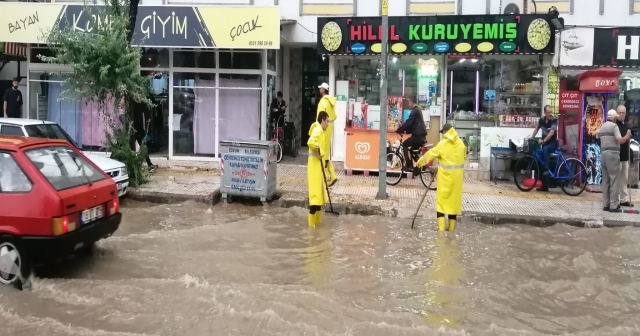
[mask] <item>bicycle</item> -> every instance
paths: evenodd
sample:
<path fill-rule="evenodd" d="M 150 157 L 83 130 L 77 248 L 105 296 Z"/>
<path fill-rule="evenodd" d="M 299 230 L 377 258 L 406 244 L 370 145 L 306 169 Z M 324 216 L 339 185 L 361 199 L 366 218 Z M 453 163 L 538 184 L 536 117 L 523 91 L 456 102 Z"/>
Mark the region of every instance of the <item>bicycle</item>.
<path fill-rule="evenodd" d="M 282 159 L 283 153 L 284 133 L 284 128 L 280 125 L 280 121 L 284 118 L 281 115 L 276 122 L 272 122 L 272 132 L 271 141 L 276 142 L 276 162 L 279 163 Z"/>
<path fill-rule="evenodd" d="M 565 159 L 562 148 L 560 148 L 550 155 L 551 158 L 557 158 L 554 170 L 548 169 L 548 177 L 549 182 L 554 182 L 559 185 L 563 192 L 570 196 L 578 196 L 585 190 L 587 183 L 587 173 L 585 165 L 579 160 L 575 158 Z M 535 149 L 532 155 L 527 155 L 518 160 L 514 168 L 514 180 L 518 189 L 525 192 L 531 191 L 537 184 L 540 179 L 540 170 L 539 166 L 544 163 L 543 156 L 543 151 L 541 145 L 539 148 Z M 533 180 L 530 186 L 524 185 L 524 180 L 529 178 Z M 578 187 L 575 192 L 572 187 Z M 522 175 L 522 180 L 518 178 Z"/>
<path fill-rule="evenodd" d="M 387 178 L 386 183 L 389 185 L 397 185 L 402 179 L 407 171 L 404 171 L 405 163 L 403 141 L 403 135 L 400 135 L 400 140 L 398 145 L 392 147 L 387 140 Z M 420 168 L 414 167 L 413 175 L 419 175 L 423 185 L 431 190 L 436 190 L 437 187 L 430 187 L 431 180 L 429 176 L 435 175 L 435 170 L 430 165 L 426 165 Z M 424 144 L 418 148 L 410 150 L 410 155 L 413 163 L 417 162 L 424 153 L 435 146 L 432 144 Z"/>

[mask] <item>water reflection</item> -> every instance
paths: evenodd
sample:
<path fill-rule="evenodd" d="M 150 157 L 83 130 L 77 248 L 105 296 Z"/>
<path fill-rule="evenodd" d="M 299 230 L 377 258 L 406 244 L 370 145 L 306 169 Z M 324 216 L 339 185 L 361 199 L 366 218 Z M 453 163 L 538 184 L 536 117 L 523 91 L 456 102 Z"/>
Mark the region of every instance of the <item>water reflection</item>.
<path fill-rule="evenodd" d="M 311 282 L 314 287 L 322 287 L 327 284 L 331 276 L 331 267 L 333 256 L 334 247 L 332 242 L 331 229 L 324 223 L 314 227 L 309 227 L 307 238 L 308 243 L 303 255 L 305 271 Z"/>
<path fill-rule="evenodd" d="M 461 291 L 459 280 L 462 272 L 462 265 L 460 261 L 460 251 L 454 232 L 438 232 L 435 239 L 435 245 L 431 252 L 433 263 L 431 267 L 426 270 L 431 280 L 425 284 L 425 306 L 426 316 L 429 324 L 435 325 L 446 326 L 450 328 L 458 328 L 462 315 L 461 299 L 464 299 L 464 295 Z"/>

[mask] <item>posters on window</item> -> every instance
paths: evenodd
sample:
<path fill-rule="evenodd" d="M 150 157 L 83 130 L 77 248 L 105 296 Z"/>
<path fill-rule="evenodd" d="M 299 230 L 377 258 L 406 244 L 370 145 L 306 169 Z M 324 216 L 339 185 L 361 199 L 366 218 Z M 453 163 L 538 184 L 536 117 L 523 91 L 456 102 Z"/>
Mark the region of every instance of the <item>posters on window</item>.
<path fill-rule="evenodd" d="M 601 150 L 600 146 L 597 142 L 596 135 L 596 131 L 602 126 L 604 119 L 604 108 L 605 104 L 604 97 L 598 94 L 593 94 L 585 97 L 586 100 L 583 123 L 583 161 L 585 164 L 587 172 L 587 183 L 593 185 L 599 185 L 602 183 L 601 168 Z"/>

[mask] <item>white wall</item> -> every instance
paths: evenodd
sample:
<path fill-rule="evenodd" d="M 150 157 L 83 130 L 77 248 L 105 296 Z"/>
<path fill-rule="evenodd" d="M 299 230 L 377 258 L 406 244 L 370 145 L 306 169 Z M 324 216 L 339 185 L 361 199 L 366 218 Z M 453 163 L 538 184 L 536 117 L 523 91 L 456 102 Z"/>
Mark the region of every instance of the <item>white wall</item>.
<path fill-rule="evenodd" d="M 18 75 L 18 62 L 11 61 L 0 71 L 0 80 L 11 80 Z M 20 62 L 20 75 L 26 78 L 27 74 L 27 62 Z M 26 89 L 26 80 L 21 81 L 21 85 L 24 84 Z"/>
<path fill-rule="evenodd" d="M 640 13 L 634 14 L 630 14 L 630 0 L 542 0 L 537 0 L 538 13 L 546 13 L 550 2 L 560 9 L 563 6 L 569 10 L 573 1 L 573 13 L 565 12 L 560 14 L 565 20 L 565 25 L 570 26 L 576 25 L 585 26 L 640 26 Z M 463 14 L 470 14 L 477 13 L 475 7 L 481 7 L 486 9 L 486 0 L 463 0 Z M 502 3 L 502 11 L 508 3 L 517 3 L 522 11 L 523 0 L 491 0 L 491 14 L 500 14 L 500 3 Z M 534 4 L 530 1 L 528 8 L 528 13 L 534 13 Z M 601 1 L 604 5 L 604 10 L 602 16 L 600 13 L 600 7 Z"/>

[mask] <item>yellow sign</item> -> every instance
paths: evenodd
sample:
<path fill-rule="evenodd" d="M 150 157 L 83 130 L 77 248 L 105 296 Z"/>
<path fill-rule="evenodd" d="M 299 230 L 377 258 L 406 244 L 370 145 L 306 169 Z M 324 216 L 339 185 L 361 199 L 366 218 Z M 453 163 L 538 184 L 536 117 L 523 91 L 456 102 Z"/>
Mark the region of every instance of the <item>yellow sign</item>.
<path fill-rule="evenodd" d="M 388 16 L 388 0 L 383 0 L 382 3 L 382 15 L 384 16 Z"/>
<path fill-rule="evenodd" d="M 263 7 L 247 6 L 226 7 L 222 6 L 139 6 L 132 44 L 150 47 L 230 48 L 237 49 L 280 49 L 280 15 L 278 6 Z M 47 34 L 52 30 L 71 29 L 81 32 L 91 32 L 99 25 L 108 24 L 109 18 L 103 6 L 94 6 L 35 3 L 13 3 L 1 2 L 0 7 L 0 41 L 23 43 L 45 43 Z"/>

